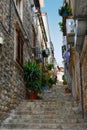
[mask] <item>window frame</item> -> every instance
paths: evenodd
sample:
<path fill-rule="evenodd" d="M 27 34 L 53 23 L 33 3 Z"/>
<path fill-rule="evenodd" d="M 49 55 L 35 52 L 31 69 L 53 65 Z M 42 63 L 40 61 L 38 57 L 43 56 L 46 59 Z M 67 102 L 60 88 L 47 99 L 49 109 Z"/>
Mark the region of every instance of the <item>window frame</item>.
<path fill-rule="evenodd" d="M 14 60 L 17 64 L 18 62 L 18 66 L 19 64 L 23 69 L 23 58 L 24 60 L 23 56 L 24 57 L 23 51 L 24 49 L 23 50 L 24 46 L 23 48 L 24 44 L 24 41 L 22 33 L 20 29 L 15 28 L 14 41 Z"/>

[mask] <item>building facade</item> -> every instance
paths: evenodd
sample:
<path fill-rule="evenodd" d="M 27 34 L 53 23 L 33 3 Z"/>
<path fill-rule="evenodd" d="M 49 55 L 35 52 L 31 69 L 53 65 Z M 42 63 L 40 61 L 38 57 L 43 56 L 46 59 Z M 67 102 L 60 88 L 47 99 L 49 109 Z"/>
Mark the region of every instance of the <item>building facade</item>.
<path fill-rule="evenodd" d="M 69 44 L 70 49 L 70 53 L 69 60 L 66 65 L 67 65 L 66 69 L 68 74 L 68 79 L 70 79 L 70 83 L 72 87 L 72 94 L 75 99 L 79 101 L 80 105 L 80 110 L 81 110 L 84 117 L 85 118 L 87 118 L 87 83 L 86 79 L 87 75 L 86 70 L 87 72 L 87 54 L 86 50 L 87 46 L 87 14 L 86 10 L 87 10 L 86 4 L 87 6 L 87 1 L 85 0 L 84 2 L 81 0 L 67 0 L 63 2 L 66 2 L 67 4 L 65 5 L 69 5 L 72 9 L 72 16 L 70 17 L 64 17 L 63 19 L 66 35 L 67 42 L 66 46 L 68 46 Z M 74 30 L 68 33 L 67 34 L 67 29 L 69 29 L 70 28 L 66 26 L 67 20 L 67 19 L 74 20 L 74 24 L 70 24 L 70 21 L 69 23 L 69 27 L 70 25 L 73 29 Z M 67 57 L 65 54 L 64 60 L 68 58 Z M 67 53 L 67 48 L 66 51 Z M 64 20 L 65 18 L 65 22 Z"/>
<path fill-rule="evenodd" d="M 46 12 L 42 12 L 42 16 L 45 28 L 47 37 L 47 48 L 49 48 L 50 52 L 50 54 L 48 58 L 48 63 L 52 63 L 54 58 L 54 50 L 53 45 L 51 40 L 49 27 L 48 20 L 48 16 Z"/>
<path fill-rule="evenodd" d="M 42 61 L 42 47 L 43 45 L 46 46 L 46 36 L 44 27 L 42 19 L 40 10 L 39 1 L 38 2 L 30 0 L 0 0 L 0 105 L 0 120 L 2 120 L 8 117 L 10 110 L 15 108 L 20 102 L 21 100 L 25 98 L 26 94 L 25 86 L 23 76 L 23 67 L 26 62 L 32 60 L 41 63 Z"/>

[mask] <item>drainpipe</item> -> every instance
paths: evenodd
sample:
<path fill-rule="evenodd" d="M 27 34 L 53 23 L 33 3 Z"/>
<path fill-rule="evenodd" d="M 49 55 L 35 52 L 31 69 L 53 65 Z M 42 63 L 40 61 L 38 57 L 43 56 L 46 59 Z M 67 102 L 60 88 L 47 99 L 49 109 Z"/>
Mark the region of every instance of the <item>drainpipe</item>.
<path fill-rule="evenodd" d="M 82 112 L 82 116 L 84 119 L 84 104 L 83 95 L 83 91 L 82 78 L 82 64 L 80 62 L 80 79 L 81 91 L 81 102 Z"/>

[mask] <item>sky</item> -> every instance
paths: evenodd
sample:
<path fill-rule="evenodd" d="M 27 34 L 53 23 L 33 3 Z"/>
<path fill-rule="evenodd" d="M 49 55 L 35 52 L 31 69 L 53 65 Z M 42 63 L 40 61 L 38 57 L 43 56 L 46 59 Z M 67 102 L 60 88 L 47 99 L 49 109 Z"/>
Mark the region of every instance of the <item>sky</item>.
<path fill-rule="evenodd" d="M 47 12 L 48 16 L 49 29 L 50 31 L 51 40 L 54 46 L 54 55 L 59 66 L 63 66 L 62 61 L 63 61 L 62 56 L 61 48 L 62 44 L 62 32 L 60 31 L 58 23 L 63 19 L 59 16 L 58 11 L 58 10 L 62 5 L 63 0 L 44 0 L 44 8 L 41 9 L 42 12 Z"/>

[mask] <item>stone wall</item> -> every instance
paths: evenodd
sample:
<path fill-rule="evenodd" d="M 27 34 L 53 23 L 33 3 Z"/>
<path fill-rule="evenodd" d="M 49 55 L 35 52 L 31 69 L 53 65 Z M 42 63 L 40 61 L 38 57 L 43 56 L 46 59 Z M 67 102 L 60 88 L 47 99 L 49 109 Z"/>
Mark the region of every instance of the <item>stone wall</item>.
<path fill-rule="evenodd" d="M 81 57 L 82 69 L 82 83 L 83 93 L 83 97 L 84 111 L 85 117 L 87 120 L 87 36 L 85 36 L 83 48 Z"/>
<path fill-rule="evenodd" d="M 77 100 L 81 101 L 81 92 L 80 79 L 80 62 L 79 55 L 75 48 L 76 47 L 72 47 L 71 49 L 71 53 L 70 64 L 69 71 L 71 78 L 72 92 L 72 94 L 76 101 Z"/>
<path fill-rule="evenodd" d="M 4 40 L 4 44 L 2 45 L 0 45 L 0 119 L 1 121 L 6 118 L 9 114 L 10 110 L 14 108 L 18 105 L 21 100 L 25 98 L 25 86 L 23 78 L 23 70 L 19 64 L 14 61 L 14 24 L 15 21 L 18 21 L 19 25 L 20 28 L 23 34 L 24 40 L 24 54 L 23 59 L 24 57 L 24 63 L 32 58 L 32 51 L 31 47 L 33 39 L 32 35 L 33 33 L 31 19 L 31 13 L 30 15 L 31 10 L 32 9 L 28 7 L 27 0 L 24 0 L 23 7 L 23 21 L 21 21 L 20 17 L 19 17 L 13 1 L 13 0 L 12 1 L 11 9 L 10 11 L 12 11 L 11 18 L 8 16 L 10 16 L 9 8 L 10 0 L 0 0 L 0 13 L 2 16 L 2 25 L 0 21 L 0 32 L 2 32 Z M 25 35 L 26 33 L 28 37 L 27 41 L 26 42 Z M 30 12 L 29 11 L 30 9 Z"/>
<path fill-rule="evenodd" d="M 80 61 L 78 52 L 76 52 L 75 55 L 75 80 L 76 94 L 76 99 L 80 101 L 81 101 L 81 91 L 80 78 Z"/>

